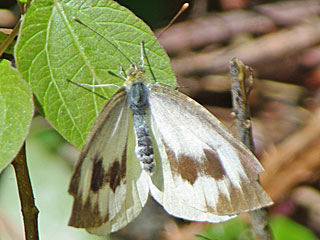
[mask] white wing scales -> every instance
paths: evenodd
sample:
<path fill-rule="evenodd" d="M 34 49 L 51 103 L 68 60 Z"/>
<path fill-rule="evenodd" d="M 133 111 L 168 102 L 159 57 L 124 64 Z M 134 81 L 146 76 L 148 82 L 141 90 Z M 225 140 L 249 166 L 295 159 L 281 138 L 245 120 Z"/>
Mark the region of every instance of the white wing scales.
<path fill-rule="evenodd" d="M 155 186 L 151 186 L 151 192 L 155 199 L 162 204 L 167 211 L 173 215 L 191 220 L 217 222 L 229 219 L 232 215 L 270 205 L 273 203 L 256 180 L 263 169 L 252 153 L 236 140 L 226 131 L 224 126 L 199 104 L 181 93 L 158 85 L 151 85 L 149 97 L 152 130 L 162 163 L 163 181 L 163 190 L 159 190 L 159 182 L 152 180 Z M 183 208 L 179 209 L 182 203 Z"/>
<path fill-rule="evenodd" d="M 134 155 L 134 140 L 132 129 L 129 128 L 131 119 L 125 90 L 121 89 L 109 100 L 97 119 L 91 131 L 87 142 L 82 151 L 69 187 L 69 193 L 74 196 L 74 203 L 69 225 L 82 228 L 86 228 L 93 232 L 108 229 L 107 233 L 111 231 L 115 231 L 127 224 L 138 215 L 147 201 L 149 189 L 145 176 L 140 167 L 139 162 Z"/>

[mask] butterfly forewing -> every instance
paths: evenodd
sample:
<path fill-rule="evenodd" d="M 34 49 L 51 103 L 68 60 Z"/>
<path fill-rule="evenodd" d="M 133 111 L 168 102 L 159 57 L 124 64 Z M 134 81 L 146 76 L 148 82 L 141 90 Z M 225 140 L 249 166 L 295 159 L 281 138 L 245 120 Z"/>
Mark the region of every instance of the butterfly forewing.
<path fill-rule="evenodd" d="M 134 161 L 131 147 L 135 145 L 130 128 L 130 118 L 126 92 L 123 87 L 110 99 L 100 114 L 91 130 L 90 134 L 81 154 L 69 187 L 69 191 L 74 197 L 74 203 L 69 225 L 86 228 L 96 228 L 108 222 L 110 231 L 121 228 L 138 215 L 146 201 L 148 194 L 148 186 L 141 186 L 141 169 L 139 165 L 139 161 Z M 115 226 L 120 223 L 117 218 L 112 225 L 112 220 L 120 215 L 119 214 L 126 216 L 127 221 L 122 221 L 122 226 Z"/>
<path fill-rule="evenodd" d="M 157 182 L 153 181 L 155 186 L 151 188 L 152 193 L 168 212 L 176 216 L 193 220 L 217 222 L 227 220 L 228 216 L 270 205 L 272 202 L 257 181 L 258 175 L 263 169 L 253 154 L 227 132 L 222 124 L 200 105 L 183 94 L 177 91 L 154 84 L 150 88 L 149 98 L 151 117 L 151 125 L 162 163 L 162 168 L 164 183 L 162 196 L 157 189 Z M 185 204 L 181 211 L 175 206 Z M 190 208 L 189 212 L 182 210 L 186 208 Z"/>

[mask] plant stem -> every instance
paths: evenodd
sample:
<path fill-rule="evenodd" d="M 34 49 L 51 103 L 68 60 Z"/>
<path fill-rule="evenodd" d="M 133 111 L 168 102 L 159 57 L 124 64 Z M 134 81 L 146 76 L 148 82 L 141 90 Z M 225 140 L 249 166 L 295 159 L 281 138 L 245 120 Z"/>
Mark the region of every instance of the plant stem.
<path fill-rule="evenodd" d="M 250 110 L 249 109 L 247 97 L 249 93 L 247 86 L 248 80 L 252 80 L 252 71 L 250 67 L 246 66 L 238 59 L 235 58 L 231 60 L 229 67 L 229 71 L 232 82 L 232 89 L 233 107 L 236 118 L 236 124 L 239 137 L 242 142 L 254 153 L 254 148 L 252 134 Z M 253 211 L 249 212 L 250 221 L 254 235 L 257 240 L 272 240 L 271 234 L 268 223 L 268 215 L 266 209 L 260 209 Z"/>
<path fill-rule="evenodd" d="M 2 44 L 0 47 L 0 58 L 10 44 L 14 39 L 18 33 L 19 31 L 20 25 L 20 21 L 18 21 L 16 25 L 8 37 Z"/>
<path fill-rule="evenodd" d="M 38 222 L 37 218 L 39 212 L 36 206 L 34 201 L 34 197 L 27 165 L 26 159 L 25 142 L 20 150 L 18 154 L 12 163 L 13 167 L 14 167 L 16 176 L 19 194 L 24 223 L 25 229 L 25 236 L 26 240 L 39 240 L 38 227 Z"/>

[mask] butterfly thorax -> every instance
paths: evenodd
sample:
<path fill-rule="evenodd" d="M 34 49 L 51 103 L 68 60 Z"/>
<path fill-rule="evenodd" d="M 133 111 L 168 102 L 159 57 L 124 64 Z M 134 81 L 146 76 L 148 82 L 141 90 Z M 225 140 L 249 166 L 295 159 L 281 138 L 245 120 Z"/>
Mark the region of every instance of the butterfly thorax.
<path fill-rule="evenodd" d="M 134 66 L 127 71 L 128 79 L 126 83 L 127 87 L 129 105 L 132 112 L 133 124 L 135 136 L 136 143 L 135 152 L 137 157 L 140 161 L 142 168 L 150 174 L 154 172 L 155 163 L 154 162 L 154 154 L 151 137 L 150 136 L 150 128 L 147 119 L 147 113 L 149 105 L 148 98 L 148 89 L 144 83 L 145 81 L 145 72 L 143 68 L 144 67 Z"/>
<path fill-rule="evenodd" d="M 127 70 L 126 75 L 127 73 L 127 78 L 125 83 L 124 85 L 129 88 L 130 88 L 133 83 L 140 82 L 145 82 L 147 81 L 145 75 L 145 70 L 143 66 L 139 66 L 135 64 L 134 64 Z"/>

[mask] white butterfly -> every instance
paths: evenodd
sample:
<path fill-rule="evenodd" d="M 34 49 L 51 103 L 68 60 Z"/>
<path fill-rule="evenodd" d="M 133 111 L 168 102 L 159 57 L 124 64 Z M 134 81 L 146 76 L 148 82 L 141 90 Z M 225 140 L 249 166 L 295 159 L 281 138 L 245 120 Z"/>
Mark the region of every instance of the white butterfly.
<path fill-rule="evenodd" d="M 151 83 L 146 80 L 144 66 L 134 64 L 127 72 L 128 77 L 124 85 L 112 96 L 103 109 L 90 132 L 75 169 L 68 192 L 75 197 L 69 225 L 80 228 L 85 228 L 90 232 L 100 235 L 104 235 L 121 229 L 138 216 L 147 201 L 149 193 L 170 215 L 194 221 L 206 221 L 214 223 L 228 220 L 238 214 L 271 205 L 272 201 L 264 191 L 257 180 L 263 168 L 255 157 L 246 147 L 233 137 L 219 121 L 203 107 L 187 96 L 177 91 L 156 83 Z"/>

